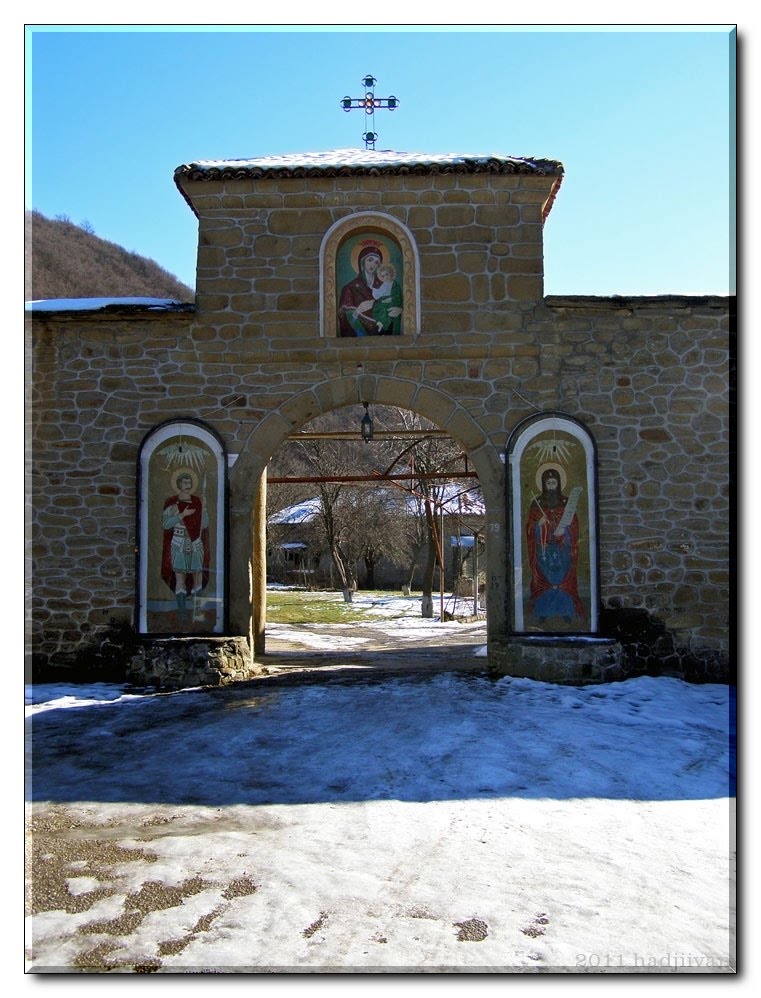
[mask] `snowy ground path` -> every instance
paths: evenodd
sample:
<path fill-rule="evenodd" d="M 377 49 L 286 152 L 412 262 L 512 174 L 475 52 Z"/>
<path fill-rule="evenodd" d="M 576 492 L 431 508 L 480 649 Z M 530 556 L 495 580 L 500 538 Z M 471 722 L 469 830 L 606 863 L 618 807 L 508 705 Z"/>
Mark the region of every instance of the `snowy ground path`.
<path fill-rule="evenodd" d="M 383 596 L 354 593 L 352 606 L 365 614 L 362 622 L 321 624 L 287 624 L 268 621 L 266 628 L 266 653 L 261 662 L 269 675 L 312 670 L 371 670 L 376 673 L 405 673 L 459 671 L 485 672 L 487 632 L 485 612 L 480 612 L 480 619 L 473 619 L 473 601 L 446 596 L 443 610 L 453 618 L 441 620 L 441 602 L 438 597 L 434 601 L 434 617 L 423 619 L 420 612 L 420 597 Z M 325 597 L 337 598 L 335 593 L 325 593 Z"/>

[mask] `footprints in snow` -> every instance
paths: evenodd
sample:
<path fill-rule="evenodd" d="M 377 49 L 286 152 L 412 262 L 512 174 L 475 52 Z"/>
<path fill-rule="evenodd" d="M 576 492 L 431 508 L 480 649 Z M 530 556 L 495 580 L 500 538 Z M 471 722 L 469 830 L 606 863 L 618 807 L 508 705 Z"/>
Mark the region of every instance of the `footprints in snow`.
<path fill-rule="evenodd" d="M 462 922 L 453 923 L 454 927 L 460 929 L 457 936 L 458 942 L 479 942 L 484 940 L 488 935 L 488 924 L 481 919 L 474 917 Z"/>
<path fill-rule="evenodd" d="M 457 937 L 457 942 L 481 942 L 489 936 L 489 925 L 482 919 L 475 916 L 463 921 L 452 923 L 453 927 L 458 930 Z M 546 926 L 550 924 L 550 919 L 545 912 L 537 912 L 531 922 L 520 930 L 525 935 L 531 938 L 537 938 L 546 934 Z M 328 923 L 330 912 L 322 911 L 317 919 L 301 932 L 308 940 Z M 414 908 L 407 914 L 414 918 L 424 918 L 436 920 L 435 916 L 423 909 Z M 377 931 L 371 941 L 382 944 L 388 943 L 388 937 Z M 529 958 L 536 961 L 542 960 L 540 954 L 530 953 Z"/>
<path fill-rule="evenodd" d="M 544 927 L 550 922 L 545 912 L 541 912 L 536 915 L 530 924 L 520 931 L 525 935 L 534 938 L 544 935 L 546 931 Z"/>

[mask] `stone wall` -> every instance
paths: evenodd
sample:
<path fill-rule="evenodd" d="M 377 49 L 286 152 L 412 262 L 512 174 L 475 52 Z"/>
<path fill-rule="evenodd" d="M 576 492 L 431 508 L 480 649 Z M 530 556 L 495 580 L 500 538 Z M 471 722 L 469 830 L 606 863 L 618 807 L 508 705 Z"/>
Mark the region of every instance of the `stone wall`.
<path fill-rule="evenodd" d="M 164 690 L 175 690 L 195 686 L 222 686 L 254 678 L 265 673 L 263 669 L 252 664 L 249 643 L 243 638 L 195 638 L 144 639 L 126 660 L 125 679 L 136 685 L 142 685 Z"/>
<path fill-rule="evenodd" d="M 204 321 L 224 329 L 229 324 L 243 325 L 269 357 L 270 348 L 287 355 L 321 332 L 318 257 L 323 236 L 334 223 L 358 213 L 379 212 L 402 222 L 414 236 L 420 257 L 423 335 L 441 337 L 449 345 L 466 333 L 469 341 L 499 329 L 503 336 L 519 332 L 521 324 L 506 317 L 518 302 L 534 303 L 541 298 L 543 282 L 542 214 L 557 177 L 475 175 L 424 177 L 346 177 L 273 181 L 186 181 L 182 186 L 200 220 L 196 302 Z"/>
<path fill-rule="evenodd" d="M 321 412 L 363 401 L 402 406 L 433 420 L 462 444 L 482 482 L 488 517 L 487 570 L 489 637 L 496 644 L 509 638 L 504 451 L 511 429 L 536 411 L 563 411 L 584 421 L 597 442 L 599 465 L 600 587 L 609 628 L 620 630 L 620 613 L 637 611 L 663 629 L 680 657 L 707 662 L 706 676 L 726 670 L 729 654 L 730 302 L 721 298 L 542 298 L 542 214 L 554 177 L 411 176 L 186 183 L 182 189 L 200 217 L 196 311 L 189 313 L 37 313 L 28 322 L 33 362 L 32 491 L 34 536 L 32 638 L 41 662 L 96 642 L 104 627 L 132 619 L 135 600 L 136 464 L 141 439 L 154 425 L 170 418 L 203 418 L 221 437 L 236 460 L 230 474 L 230 589 L 232 633 L 251 633 L 252 503 L 268 460 L 287 435 Z M 319 247 L 326 228 L 351 212 L 386 211 L 409 228 L 419 252 L 421 324 L 415 337 L 340 339 L 326 335 L 320 317 Z M 654 667 L 644 651 L 636 669 Z"/>

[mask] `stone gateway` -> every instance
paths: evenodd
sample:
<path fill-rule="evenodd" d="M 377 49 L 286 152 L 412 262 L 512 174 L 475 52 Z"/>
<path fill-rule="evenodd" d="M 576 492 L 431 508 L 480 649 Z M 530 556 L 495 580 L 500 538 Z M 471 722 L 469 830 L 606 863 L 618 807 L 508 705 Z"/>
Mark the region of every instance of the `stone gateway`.
<path fill-rule="evenodd" d="M 718 297 L 556 297 L 543 294 L 543 229 L 563 180 L 563 164 L 552 160 L 393 153 L 365 149 L 237 161 L 203 161 L 178 167 L 174 181 L 199 222 L 196 295 L 194 303 L 136 300 L 35 302 L 26 306 L 31 428 L 31 607 L 29 630 L 32 676 L 126 652 L 142 663 L 166 660 L 166 647 L 188 645 L 194 681 L 224 682 L 257 674 L 264 646 L 266 467 L 279 445 L 317 415 L 362 402 L 402 407 L 431 420 L 459 443 L 479 477 L 485 504 L 489 668 L 497 673 L 580 683 L 652 672 L 725 682 L 731 675 L 730 610 L 731 403 L 734 386 L 734 300 Z"/>

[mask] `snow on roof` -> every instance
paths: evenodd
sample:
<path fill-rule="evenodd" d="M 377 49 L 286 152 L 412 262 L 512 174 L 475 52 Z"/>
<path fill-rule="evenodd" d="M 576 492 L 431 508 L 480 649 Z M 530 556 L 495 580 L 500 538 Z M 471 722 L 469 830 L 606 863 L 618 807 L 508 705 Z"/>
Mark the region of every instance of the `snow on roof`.
<path fill-rule="evenodd" d="M 556 178 L 542 213 L 542 221 L 548 216 L 564 175 L 563 163 L 555 160 L 517 157 L 502 154 L 426 153 L 350 148 L 316 152 L 278 155 L 230 160 L 200 160 L 179 166 L 174 173 L 175 183 L 195 214 L 196 210 L 183 185 L 182 180 L 203 181 L 219 181 L 257 179 L 322 178 L 329 177 L 399 175 L 426 176 L 440 174 L 472 174 L 552 176 Z"/>
<path fill-rule="evenodd" d="M 313 498 L 284 508 L 268 518 L 268 525 L 292 524 L 309 523 L 319 514 L 321 508 L 319 498 Z"/>
<path fill-rule="evenodd" d="M 25 312 L 57 311 L 97 311 L 109 309 L 115 310 L 186 311 L 193 307 L 191 303 L 185 303 L 172 299 L 141 297 L 116 297 L 112 298 L 85 298 L 32 300 L 25 303 Z"/>
<path fill-rule="evenodd" d="M 445 483 L 436 487 L 438 501 L 444 504 L 445 515 L 467 515 L 479 517 L 485 515 L 485 506 L 480 491 L 474 495 L 464 491 L 462 485 L 455 483 Z M 268 518 L 268 525 L 303 524 L 311 522 L 319 515 L 321 508 L 320 499 L 316 497 L 282 509 Z M 417 507 L 417 498 L 412 495 L 406 495 L 396 490 L 387 490 L 389 501 L 398 507 L 404 504 L 413 513 Z"/>
<path fill-rule="evenodd" d="M 473 535 L 450 535 L 450 547 L 469 548 L 473 548 L 475 539 Z"/>
<path fill-rule="evenodd" d="M 278 155 L 229 160 L 200 160 L 179 166 L 174 176 L 213 173 L 228 174 L 238 172 L 264 174 L 278 172 L 286 174 L 295 171 L 332 171 L 348 168 L 361 171 L 379 169 L 390 172 L 412 167 L 430 168 L 434 171 L 443 168 L 460 172 L 510 172 L 556 174 L 563 174 L 562 162 L 547 159 L 515 157 L 499 153 L 468 154 L 464 153 L 427 153 L 349 148 L 326 151 Z"/>

